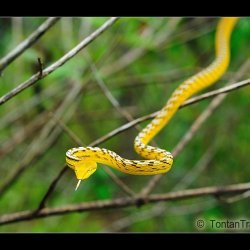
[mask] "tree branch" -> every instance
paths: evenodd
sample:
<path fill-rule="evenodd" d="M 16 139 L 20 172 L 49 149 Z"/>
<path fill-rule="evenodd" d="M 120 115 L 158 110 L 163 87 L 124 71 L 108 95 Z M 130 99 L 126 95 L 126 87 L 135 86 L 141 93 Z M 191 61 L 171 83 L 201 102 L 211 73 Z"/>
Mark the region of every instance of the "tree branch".
<path fill-rule="evenodd" d="M 90 202 L 86 202 L 78 204 L 52 208 L 45 208 L 36 213 L 33 211 L 25 211 L 4 215 L 0 217 L 0 225 L 3 225 L 23 221 L 33 220 L 39 218 L 45 217 L 54 216 L 76 212 L 97 211 L 97 210 L 112 209 L 133 206 L 137 206 L 138 202 L 142 205 L 150 203 L 154 203 L 162 201 L 174 201 L 193 198 L 213 195 L 214 196 L 218 196 L 227 194 L 231 194 L 242 193 L 250 189 L 250 183 L 242 183 L 240 184 L 230 185 L 221 187 L 219 186 L 206 187 L 173 192 L 168 193 L 164 194 L 157 194 L 149 195 L 146 200 L 144 197 L 132 198 L 131 197 L 119 198 L 111 200 L 106 200 Z"/>
<path fill-rule="evenodd" d="M 248 86 L 250 83 L 250 79 L 246 79 L 246 80 L 236 83 L 231 84 L 228 86 L 220 88 L 216 90 L 212 91 L 206 93 L 189 99 L 183 103 L 182 107 L 190 105 L 203 100 L 206 99 L 219 95 L 233 91 L 241 88 L 244 87 Z"/>
<path fill-rule="evenodd" d="M 28 48 L 34 44 L 41 36 L 45 34 L 45 32 L 55 24 L 60 18 L 58 17 L 52 17 L 50 18 L 49 18 L 43 23 L 28 37 L 22 42 L 18 45 L 10 52 L 4 57 L 0 60 L 0 75 L 4 69 L 19 56 Z"/>
<path fill-rule="evenodd" d="M 50 66 L 43 70 L 43 73 L 41 77 L 40 72 L 37 73 L 24 82 L 20 84 L 9 92 L 0 98 L 0 105 L 4 104 L 6 102 L 27 88 L 30 87 L 39 80 L 42 79 L 63 65 L 89 44 L 93 41 L 99 36 L 113 24 L 119 19 L 115 17 L 112 17 L 107 21 L 99 28 L 92 33 L 76 46 L 63 56 L 57 61 Z"/>

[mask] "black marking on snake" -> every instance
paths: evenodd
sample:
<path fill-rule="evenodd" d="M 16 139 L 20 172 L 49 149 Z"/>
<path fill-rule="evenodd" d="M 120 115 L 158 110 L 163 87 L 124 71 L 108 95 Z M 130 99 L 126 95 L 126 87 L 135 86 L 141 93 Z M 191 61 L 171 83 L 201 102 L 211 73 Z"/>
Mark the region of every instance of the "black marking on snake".
<path fill-rule="evenodd" d="M 81 161 L 80 160 L 72 158 L 70 157 L 72 156 L 67 156 L 67 158 L 73 161 L 77 162 Z"/>
<path fill-rule="evenodd" d="M 83 158 L 87 158 L 91 157 L 91 155 L 84 155 Z"/>

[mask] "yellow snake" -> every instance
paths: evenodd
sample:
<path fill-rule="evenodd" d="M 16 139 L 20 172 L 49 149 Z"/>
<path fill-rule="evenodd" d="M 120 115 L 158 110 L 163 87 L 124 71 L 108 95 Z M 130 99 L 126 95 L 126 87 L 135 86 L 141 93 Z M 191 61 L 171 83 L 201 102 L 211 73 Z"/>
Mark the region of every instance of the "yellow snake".
<path fill-rule="evenodd" d="M 184 81 L 173 93 L 172 95 L 165 105 L 154 119 L 142 130 L 135 139 L 134 144 L 135 151 L 141 156 L 148 160 L 131 160 L 123 158 L 114 152 L 103 148 L 93 147 L 84 147 L 72 148 L 66 152 L 66 159 L 67 165 L 75 171 L 77 179 L 81 180 L 86 179 L 96 171 L 97 167 L 97 163 L 105 164 L 127 174 L 138 175 L 152 175 L 165 173 L 169 171 L 173 163 L 173 155 L 165 150 L 147 145 L 150 141 L 169 121 L 184 101 L 197 92 L 211 85 L 221 77 L 227 69 L 230 59 L 230 39 L 233 28 L 238 19 L 235 17 L 222 17 L 219 22 L 216 31 L 215 44 L 216 56 L 213 62 L 205 69 Z"/>

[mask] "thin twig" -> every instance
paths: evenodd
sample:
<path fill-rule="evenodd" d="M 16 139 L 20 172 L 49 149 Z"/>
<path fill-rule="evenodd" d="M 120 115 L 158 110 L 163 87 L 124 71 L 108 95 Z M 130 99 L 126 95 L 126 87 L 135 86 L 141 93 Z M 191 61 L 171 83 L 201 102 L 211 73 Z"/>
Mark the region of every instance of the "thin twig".
<path fill-rule="evenodd" d="M 39 77 L 42 78 L 43 74 L 43 64 L 41 58 L 38 58 L 38 63 Z"/>
<path fill-rule="evenodd" d="M 219 187 L 221 186 L 216 186 L 199 188 L 180 191 L 172 192 L 164 194 L 157 194 L 149 195 L 146 200 L 142 197 L 134 198 L 131 197 L 119 198 L 111 200 L 107 200 L 87 202 L 82 203 L 73 205 L 66 205 L 61 207 L 49 208 L 45 208 L 36 213 L 33 211 L 25 211 L 4 215 L 0 217 L 0 225 L 4 225 L 16 222 L 32 220 L 39 218 L 45 217 L 54 216 L 76 212 L 95 211 L 99 210 L 120 208 L 124 207 L 135 206 L 138 204 L 139 199 L 142 205 L 150 203 L 154 203 L 164 201 L 174 201 L 187 199 L 206 196 L 219 196 L 227 194 L 232 194 L 241 193 L 250 190 L 250 183 L 241 183 L 239 184 L 230 185 Z"/>
<path fill-rule="evenodd" d="M 28 48 L 32 46 L 41 36 L 45 34 L 45 32 L 55 24 L 60 18 L 58 17 L 52 17 L 50 18 L 49 18 L 43 23 L 28 37 L 22 42 L 18 45 L 10 52 L 4 57 L 0 60 L 0 75 L 4 69 L 19 56 Z"/>
<path fill-rule="evenodd" d="M 118 18 L 112 17 L 114 18 L 111 18 L 107 21 L 99 28 L 83 40 L 76 46 L 63 56 L 57 61 L 55 62 L 50 66 L 43 70 L 43 74 L 41 78 L 39 72 L 35 74 L 27 80 L 24 82 L 20 84 L 9 92 L 0 98 L 0 105 L 4 104 L 6 102 L 27 88 L 31 86 L 39 80 L 47 76 L 54 71 L 63 65 L 89 44 L 93 41 L 98 37 L 106 30 L 116 22 Z"/>

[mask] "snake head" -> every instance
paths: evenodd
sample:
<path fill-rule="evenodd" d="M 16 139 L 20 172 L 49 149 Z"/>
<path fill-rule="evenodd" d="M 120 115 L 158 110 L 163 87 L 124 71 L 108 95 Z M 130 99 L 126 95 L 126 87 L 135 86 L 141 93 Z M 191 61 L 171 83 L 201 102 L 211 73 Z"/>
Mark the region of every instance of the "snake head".
<path fill-rule="evenodd" d="M 66 154 L 66 162 L 69 167 L 73 169 L 75 173 L 78 180 L 83 180 L 88 178 L 96 171 L 97 167 L 97 163 L 94 161 L 85 156 L 86 151 L 85 148 L 81 147 L 77 148 L 73 148 L 67 151 Z"/>
<path fill-rule="evenodd" d="M 78 162 L 80 163 L 76 163 L 74 169 L 77 179 L 82 180 L 89 178 L 96 170 L 97 168 L 97 163 L 93 161 L 87 160 L 83 160 L 81 161 Z"/>

